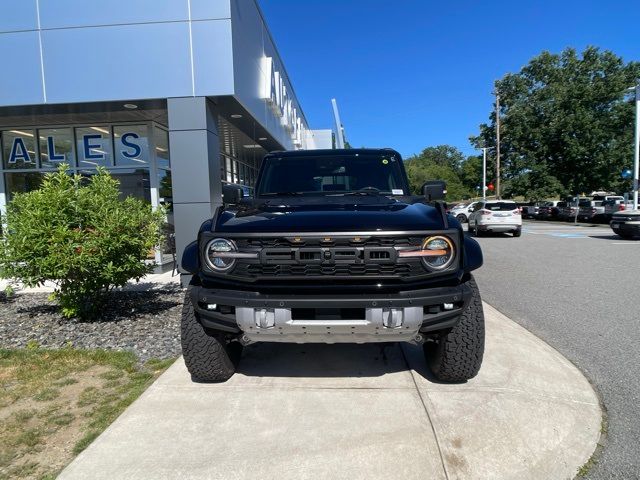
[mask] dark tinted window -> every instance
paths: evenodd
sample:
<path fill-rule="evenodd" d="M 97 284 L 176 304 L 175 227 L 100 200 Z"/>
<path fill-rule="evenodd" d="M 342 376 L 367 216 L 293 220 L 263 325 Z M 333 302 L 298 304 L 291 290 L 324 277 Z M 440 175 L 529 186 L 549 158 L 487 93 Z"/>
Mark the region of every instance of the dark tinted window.
<path fill-rule="evenodd" d="M 496 202 L 494 203 L 487 203 L 485 207 L 485 209 L 493 211 L 512 211 L 518 208 L 516 203 L 512 202 Z"/>
<path fill-rule="evenodd" d="M 291 194 L 334 194 L 347 193 L 362 190 L 380 191 L 381 193 L 402 195 L 410 192 L 404 192 L 401 160 L 392 154 L 355 154 L 353 155 L 282 157 L 269 157 L 265 159 L 260 180 L 258 195 Z"/>

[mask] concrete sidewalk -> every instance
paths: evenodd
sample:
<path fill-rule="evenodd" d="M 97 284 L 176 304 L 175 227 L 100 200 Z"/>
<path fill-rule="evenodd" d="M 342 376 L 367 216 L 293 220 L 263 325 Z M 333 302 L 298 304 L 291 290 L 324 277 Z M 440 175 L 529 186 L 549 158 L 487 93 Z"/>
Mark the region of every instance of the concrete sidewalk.
<path fill-rule="evenodd" d="M 419 346 L 258 344 L 245 349 L 239 372 L 226 384 L 193 384 L 180 359 L 99 437 L 62 472 L 59 479 L 333 479 L 572 479 L 594 451 L 600 436 L 601 412 L 597 397 L 584 376 L 559 353 L 485 303 L 487 342 L 485 361 L 479 376 L 463 385 L 437 384 L 426 368 Z"/>

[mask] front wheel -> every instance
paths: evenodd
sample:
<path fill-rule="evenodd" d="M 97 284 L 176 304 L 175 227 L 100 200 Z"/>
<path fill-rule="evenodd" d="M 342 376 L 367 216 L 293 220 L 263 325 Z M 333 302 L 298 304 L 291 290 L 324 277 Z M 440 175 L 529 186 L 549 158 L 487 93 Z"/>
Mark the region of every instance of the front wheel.
<path fill-rule="evenodd" d="M 520 237 L 521 235 L 521 228 L 516 229 L 513 233 L 513 236 L 516 237 Z"/>
<path fill-rule="evenodd" d="M 463 382 L 476 376 L 482 363 L 485 343 L 485 333 L 484 318 L 481 297 L 473 276 L 468 283 L 472 290 L 472 297 L 467 307 L 463 313 L 457 325 L 451 329 L 440 333 L 435 342 L 430 341 L 424 344 L 424 353 L 429 367 L 438 380 L 446 382 Z"/>
<path fill-rule="evenodd" d="M 185 296 L 182 313 L 181 326 L 181 341 L 183 357 L 188 370 L 195 382 L 219 382 L 228 380 L 234 373 L 241 355 L 242 345 L 237 342 L 230 342 L 222 335 L 217 335 L 207 332 L 197 319 L 191 300 L 190 287 Z"/>

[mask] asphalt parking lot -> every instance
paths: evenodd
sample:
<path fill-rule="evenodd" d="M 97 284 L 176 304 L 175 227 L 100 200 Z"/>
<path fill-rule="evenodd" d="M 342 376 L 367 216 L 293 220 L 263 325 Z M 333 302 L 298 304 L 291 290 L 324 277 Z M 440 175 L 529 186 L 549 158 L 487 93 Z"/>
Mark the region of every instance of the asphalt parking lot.
<path fill-rule="evenodd" d="M 530 221 L 524 223 L 522 237 L 516 239 L 505 233 L 480 238 L 486 264 L 475 274 L 484 300 L 549 343 L 577 365 L 596 387 L 607 411 L 608 426 L 603 449 L 597 457 L 597 464 L 586 474 L 590 479 L 640 478 L 640 417 L 637 410 L 640 397 L 640 304 L 637 292 L 640 286 L 640 241 L 621 240 L 606 226 L 575 226 L 567 223 Z"/>

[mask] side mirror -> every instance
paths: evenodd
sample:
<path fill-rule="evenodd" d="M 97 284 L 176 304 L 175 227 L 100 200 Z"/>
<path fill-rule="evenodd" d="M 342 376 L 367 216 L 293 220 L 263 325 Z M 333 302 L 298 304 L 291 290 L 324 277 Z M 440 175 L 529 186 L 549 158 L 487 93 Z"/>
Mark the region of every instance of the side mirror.
<path fill-rule="evenodd" d="M 222 190 L 223 204 L 228 205 L 238 205 L 243 197 L 243 191 L 241 186 L 230 184 L 224 184 Z"/>
<path fill-rule="evenodd" d="M 447 192 L 446 187 L 446 181 L 441 180 L 426 181 L 422 187 L 422 192 L 428 202 L 429 201 L 443 200 Z"/>

